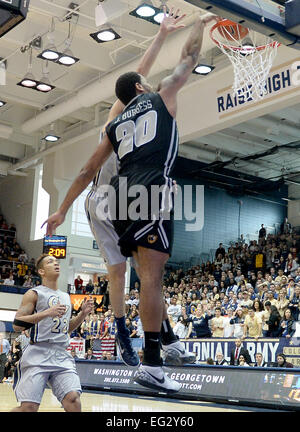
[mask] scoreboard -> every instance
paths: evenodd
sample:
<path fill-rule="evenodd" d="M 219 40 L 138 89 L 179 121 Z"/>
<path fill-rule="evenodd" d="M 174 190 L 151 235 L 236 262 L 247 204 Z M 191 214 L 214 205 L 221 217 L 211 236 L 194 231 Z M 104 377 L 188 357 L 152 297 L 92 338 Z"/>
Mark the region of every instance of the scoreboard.
<path fill-rule="evenodd" d="M 43 242 L 43 253 L 56 257 L 58 259 L 65 259 L 66 257 L 67 243 L 67 237 L 65 236 L 54 235 L 52 236 L 45 236 Z"/>

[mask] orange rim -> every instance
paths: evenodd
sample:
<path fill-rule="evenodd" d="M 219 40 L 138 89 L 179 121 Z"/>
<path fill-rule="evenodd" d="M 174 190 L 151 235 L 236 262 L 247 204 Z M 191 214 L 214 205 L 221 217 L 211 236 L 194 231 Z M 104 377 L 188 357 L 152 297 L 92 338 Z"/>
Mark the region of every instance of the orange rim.
<path fill-rule="evenodd" d="M 257 51 L 261 51 L 266 49 L 266 47 L 270 47 L 275 48 L 276 46 L 280 46 L 281 44 L 276 41 L 272 42 L 268 44 L 255 47 L 248 48 L 246 47 L 237 47 L 220 42 L 219 41 L 215 39 L 214 34 L 215 30 L 224 27 L 231 25 L 233 25 L 237 26 L 238 24 L 232 21 L 227 19 L 224 19 L 219 21 L 212 26 L 210 30 L 210 36 L 214 43 L 219 46 L 222 46 L 223 48 L 235 51 L 253 52 L 253 50 Z"/>

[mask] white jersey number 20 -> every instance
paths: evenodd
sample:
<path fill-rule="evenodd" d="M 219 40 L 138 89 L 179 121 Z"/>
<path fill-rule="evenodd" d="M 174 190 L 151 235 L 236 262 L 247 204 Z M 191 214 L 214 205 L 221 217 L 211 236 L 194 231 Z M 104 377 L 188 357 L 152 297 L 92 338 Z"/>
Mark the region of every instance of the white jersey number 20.
<path fill-rule="evenodd" d="M 116 129 L 116 138 L 118 142 L 120 142 L 118 153 L 119 159 L 121 159 L 127 154 L 133 151 L 134 147 L 140 147 L 148 143 L 153 140 L 156 135 L 157 125 L 157 111 L 152 110 L 137 118 L 136 125 L 131 119 L 119 125 Z"/>

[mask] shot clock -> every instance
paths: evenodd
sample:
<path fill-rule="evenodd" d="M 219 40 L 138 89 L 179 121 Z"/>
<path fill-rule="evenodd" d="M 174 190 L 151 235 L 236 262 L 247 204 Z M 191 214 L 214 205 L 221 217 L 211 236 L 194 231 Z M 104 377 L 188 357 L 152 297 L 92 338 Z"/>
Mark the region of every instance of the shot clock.
<path fill-rule="evenodd" d="M 58 259 L 64 259 L 66 258 L 67 238 L 66 236 L 52 235 L 54 236 L 45 236 L 43 242 L 43 253 L 56 257 Z"/>

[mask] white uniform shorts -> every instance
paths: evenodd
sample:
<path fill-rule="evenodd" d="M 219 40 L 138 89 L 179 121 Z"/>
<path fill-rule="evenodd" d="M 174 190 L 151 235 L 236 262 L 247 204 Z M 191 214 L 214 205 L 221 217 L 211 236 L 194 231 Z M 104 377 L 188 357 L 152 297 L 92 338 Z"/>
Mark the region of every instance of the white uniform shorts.
<path fill-rule="evenodd" d="M 85 209 L 90 227 L 99 248 L 100 253 L 106 264 L 110 266 L 122 263 L 126 261 L 126 257 L 121 254 L 119 244 L 119 237 L 115 231 L 113 224 L 107 217 L 106 220 L 100 211 L 100 204 L 103 198 L 100 198 L 95 192 L 91 196 L 86 198 Z"/>
<path fill-rule="evenodd" d="M 76 370 L 75 360 L 65 347 L 57 344 L 42 342 L 27 346 L 23 354 L 15 371 L 14 378 L 13 388 L 18 402 L 32 402 L 40 404 L 47 384 L 51 387 L 53 393 L 60 403 L 69 392 L 74 391 L 80 394 L 82 391 L 79 377 Z"/>

